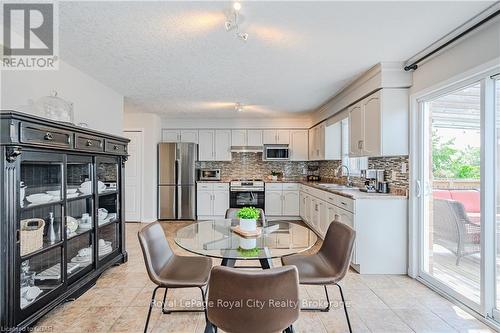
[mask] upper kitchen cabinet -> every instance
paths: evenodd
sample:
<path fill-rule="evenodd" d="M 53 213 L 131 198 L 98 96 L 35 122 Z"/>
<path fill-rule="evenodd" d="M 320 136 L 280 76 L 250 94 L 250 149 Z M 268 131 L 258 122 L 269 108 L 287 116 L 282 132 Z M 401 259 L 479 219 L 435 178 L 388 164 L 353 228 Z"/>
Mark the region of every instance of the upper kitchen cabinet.
<path fill-rule="evenodd" d="M 231 130 L 216 130 L 215 133 L 215 148 L 214 146 L 215 154 L 215 161 L 231 161 Z"/>
<path fill-rule="evenodd" d="M 198 157 L 199 161 L 215 161 L 215 130 L 199 130 Z"/>
<path fill-rule="evenodd" d="M 231 146 L 247 146 L 258 147 L 263 145 L 262 134 L 262 130 L 253 130 L 240 129 L 236 130 L 231 130 Z"/>
<path fill-rule="evenodd" d="M 341 160 L 341 125 L 339 120 L 339 122 L 329 125 L 325 122 L 323 122 L 314 127 L 309 130 L 309 160 Z"/>
<path fill-rule="evenodd" d="M 263 133 L 263 144 L 290 144 L 290 130 L 264 130 Z"/>
<path fill-rule="evenodd" d="M 309 130 L 309 160 L 325 160 L 325 129 L 326 127 L 324 122 L 314 127 Z"/>
<path fill-rule="evenodd" d="M 370 157 L 404 155 L 408 155 L 408 93 L 406 89 L 381 89 L 348 108 L 349 118 L 349 155 L 353 157 L 360 156 L 366 156 Z"/>
<path fill-rule="evenodd" d="M 308 130 L 290 130 L 290 160 L 295 161 L 308 161 Z"/>
<path fill-rule="evenodd" d="M 198 143 L 198 130 L 176 130 L 164 129 L 162 132 L 162 141 L 165 142 L 179 142 L 194 143 Z"/>
<path fill-rule="evenodd" d="M 262 130 L 247 130 L 247 145 L 250 146 L 254 146 L 258 147 L 259 146 L 263 146 L 263 135 Z"/>
<path fill-rule="evenodd" d="M 231 139 L 232 143 L 230 143 L 234 146 L 247 146 L 247 131 L 245 130 L 240 129 L 238 130 L 231 130 Z"/>

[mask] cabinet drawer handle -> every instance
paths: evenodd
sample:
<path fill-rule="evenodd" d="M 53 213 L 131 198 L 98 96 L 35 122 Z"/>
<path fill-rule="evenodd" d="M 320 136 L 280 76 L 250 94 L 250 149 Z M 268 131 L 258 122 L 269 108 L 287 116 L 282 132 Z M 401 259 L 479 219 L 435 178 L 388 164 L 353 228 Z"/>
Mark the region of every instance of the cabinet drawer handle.
<path fill-rule="evenodd" d="M 93 144 L 94 143 L 90 140 L 87 140 L 86 145 L 86 146 L 91 147 Z"/>
<path fill-rule="evenodd" d="M 343 205 L 346 206 L 348 204 L 344 202 L 339 202 Z"/>
<path fill-rule="evenodd" d="M 118 150 L 119 149 L 118 145 L 114 145 L 113 148 L 114 150 Z"/>
<path fill-rule="evenodd" d="M 49 132 L 47 132 L 44 137 L 45 140 L 49 141 L 53 140 L 53 135 Z"/>

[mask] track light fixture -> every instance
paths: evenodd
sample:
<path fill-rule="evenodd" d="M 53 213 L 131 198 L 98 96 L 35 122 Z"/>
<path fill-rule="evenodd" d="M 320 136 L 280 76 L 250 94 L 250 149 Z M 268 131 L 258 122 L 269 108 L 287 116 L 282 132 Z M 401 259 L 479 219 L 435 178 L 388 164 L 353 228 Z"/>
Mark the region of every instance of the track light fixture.
<path fill-rule="evenodd" d="M 248 33 L 242 32 L 239 31 L 239 13 L 241 9 L 241 3 L 237 2 L 234 2 L 232 10 L 230 14 L 231 18 L 225 21 L 224 25 L 227 32 L 234 30 L 236 31 L 236 34 L 235 34 L 237 38 L 243 41 L 247 41 L 248 37 Z"/>

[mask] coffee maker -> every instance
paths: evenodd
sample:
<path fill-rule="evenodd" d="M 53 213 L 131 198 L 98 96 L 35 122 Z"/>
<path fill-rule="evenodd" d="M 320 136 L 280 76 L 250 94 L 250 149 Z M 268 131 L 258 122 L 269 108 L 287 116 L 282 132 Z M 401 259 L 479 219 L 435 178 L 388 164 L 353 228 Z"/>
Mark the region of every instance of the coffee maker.
<path fill-rule="evenodd" d="M 384 181 L 384 176 L 385 170 L 381 169 L 367 169 L 365 170 L 361 170 L 361 176 L 365 181 L 365 187 L 360 190 L 362 191 L 372 193 L 378 192 L 383 193 L 387 193 L 388 189 L 387 182 Z"/>

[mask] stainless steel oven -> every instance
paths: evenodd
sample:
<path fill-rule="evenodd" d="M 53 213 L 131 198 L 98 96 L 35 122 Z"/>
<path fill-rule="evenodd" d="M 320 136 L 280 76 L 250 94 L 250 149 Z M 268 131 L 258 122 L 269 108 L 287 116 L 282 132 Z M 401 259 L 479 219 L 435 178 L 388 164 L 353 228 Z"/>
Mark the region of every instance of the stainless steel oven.
<path fill-rule="evenodd" d="M 250 206 L 265 209 L 265 201 L 264 182 L 261 180 L 233 180 L 230 184 L 230 208 L 239 208 L 246 207 Z"/>
<path fill-rule="evenodd" d="M 211 169 L 201 168 L 203 169 L 199 169 L 199 180 L 206 181 L 219 181 L 221 178 L 221 173 L 220 169 Z"/>

